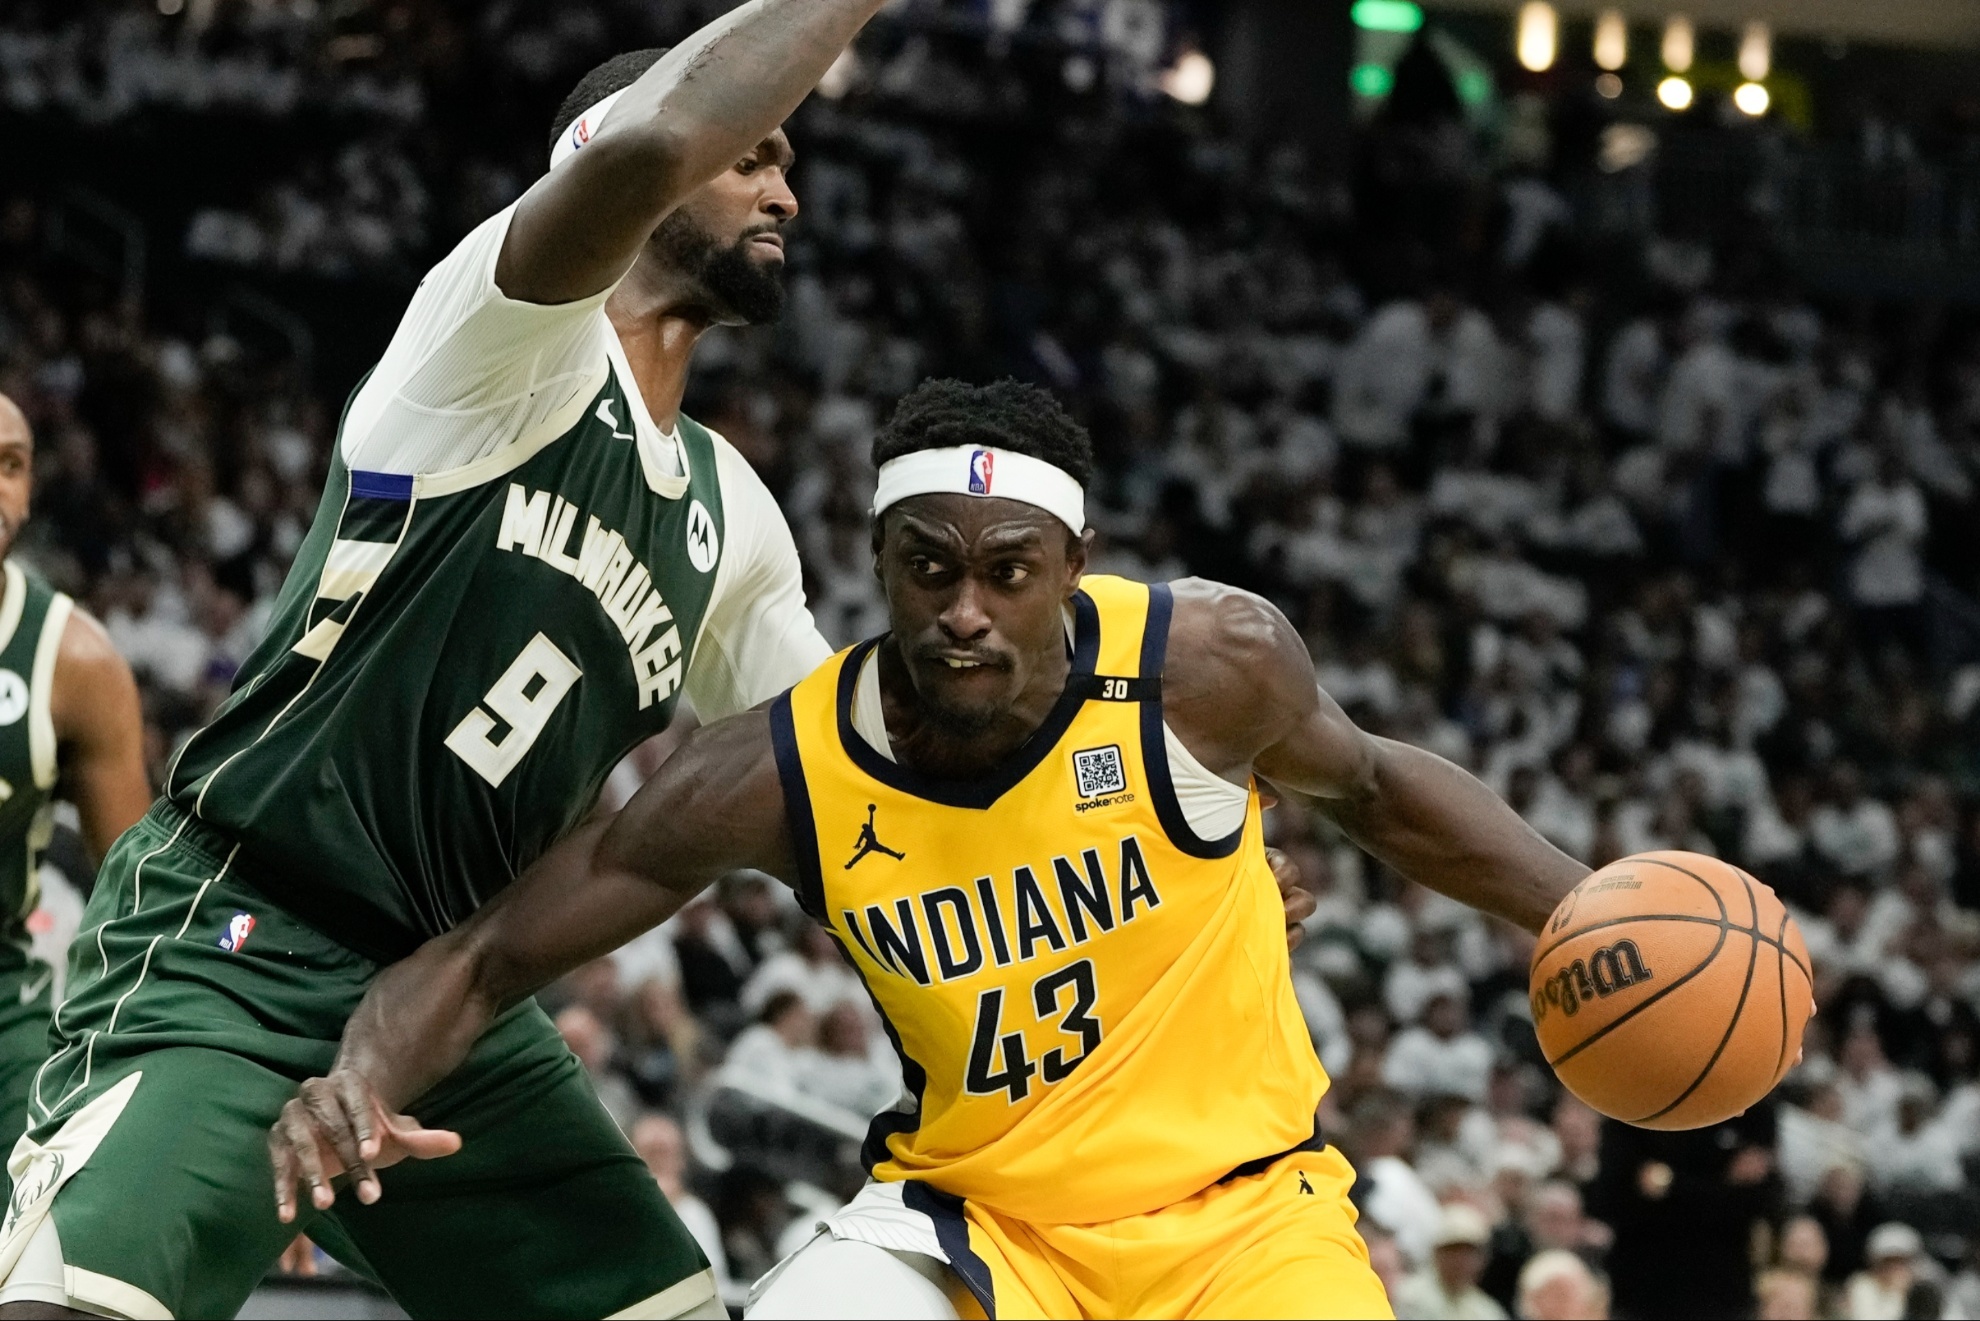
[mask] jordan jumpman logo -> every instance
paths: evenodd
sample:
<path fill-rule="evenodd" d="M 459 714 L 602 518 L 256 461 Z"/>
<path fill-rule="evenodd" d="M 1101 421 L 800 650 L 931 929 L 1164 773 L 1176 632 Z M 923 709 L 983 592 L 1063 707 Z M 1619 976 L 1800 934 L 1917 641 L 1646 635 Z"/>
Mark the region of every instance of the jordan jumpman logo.
<path fill-rule="evenodd" d="M 845 864 L 845 869 L 849 870 L 869 854 L 878 853 L 900 860 L 904 860 L 904 853 L 889 848 L 879 841 L 875 832 L 874 816 L 877 809 L 876 805 L 870 804 L 867 822 L 862 826 L 853 857 Z"/>

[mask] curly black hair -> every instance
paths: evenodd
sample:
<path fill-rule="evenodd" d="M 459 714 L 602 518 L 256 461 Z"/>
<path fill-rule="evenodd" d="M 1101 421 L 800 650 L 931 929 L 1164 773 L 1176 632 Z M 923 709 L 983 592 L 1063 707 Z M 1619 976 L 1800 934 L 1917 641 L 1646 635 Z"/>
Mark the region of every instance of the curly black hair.
<path fill-rule="evenodd" d="M 553 152 L 565 131 L 588 109 L 599 101 L 632 85 L 660 60 L 670 48 L 646 48 L 616 55 L 589 71 L 561 103 L 554 117 L 549 139 L 550 148 Z"/>
<path fill-rule="evenodd" d="M 902 398 L 872 441 L 871 458 L 876 468 L 892 458 L 925 450 L 970 445 L 999 448 L 1038 459 L 1058 467 L 1084 487 L 1090 486 L 1096 468 L 1090 436 L 1048 391 L 1008 378 L 990 385 L 972 385 L 956 379 L 928 379 Z"/>

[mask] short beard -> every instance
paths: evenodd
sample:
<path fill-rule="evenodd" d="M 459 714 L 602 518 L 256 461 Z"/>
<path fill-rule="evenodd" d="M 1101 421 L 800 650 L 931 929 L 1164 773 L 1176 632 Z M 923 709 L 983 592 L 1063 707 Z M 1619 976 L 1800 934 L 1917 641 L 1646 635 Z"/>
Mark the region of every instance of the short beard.
<path fill-rule="evenodd" d="M 780 317 L 785 301 L 781 264 L 759 263 L 751 257 L 748 249 L 755 236 L 767 230 L 754 228 L 727 246 L 678 210 L 666 217 L 654 233 L 654 243 L 665 260 L 697 285 L 720 317 L 732 317 L 751 325 L 773 322 Z"/>

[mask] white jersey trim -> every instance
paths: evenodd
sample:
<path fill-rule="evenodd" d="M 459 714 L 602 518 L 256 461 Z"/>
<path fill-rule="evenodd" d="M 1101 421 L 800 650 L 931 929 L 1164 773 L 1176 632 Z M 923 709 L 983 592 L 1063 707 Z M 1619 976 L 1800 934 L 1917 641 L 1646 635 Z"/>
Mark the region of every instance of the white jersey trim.
<path fill-rule="evenodd" d="M 49 605 L 36 644 L 29 687 L 29 738 L 30 758 L 36 786 L 44 790 L 52 788 L 57 778 L 57 738 L 52 715 L 52 691 L 61 642 L 74 608 L 74 601 L 64 593 L 56 593 Z"/>
<path fill-rule="evenodd" d="M 9 560 L 4 564 L 4 600 L 0 600 L 0 649 L 4 649 L 12 640 L 24 612 L 27 590 L 25 574 L 18 565 Z"/>

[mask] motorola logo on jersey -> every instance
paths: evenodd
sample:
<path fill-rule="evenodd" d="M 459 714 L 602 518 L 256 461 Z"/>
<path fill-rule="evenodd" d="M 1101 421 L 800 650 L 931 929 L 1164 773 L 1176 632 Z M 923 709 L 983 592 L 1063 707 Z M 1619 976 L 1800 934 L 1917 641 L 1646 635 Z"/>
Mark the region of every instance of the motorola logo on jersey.
<path fill-rule="evenodd" d="M 27 712 L 29 704 L 29 688 L 20 675 L 9 669 L 0 669 L 0 727 L 14 724 Z"/>
<path fill-rule="evenodd" d="M 987 496 L 991 494 L 994 463 L 994 455 L 990 450 L 978 449 L 972 452 L 969 462 L 970 466 L 968 489 L 971 494 Z"/>
<path fill-rule="evenodd" d="M 686 530 L 686 546 L 690 562 L 697 571 L 706 574 L 713 570 L 719 558 L 719 544 L 713 516 L 700 500 L 695 499 L 690 506 Z"/>

